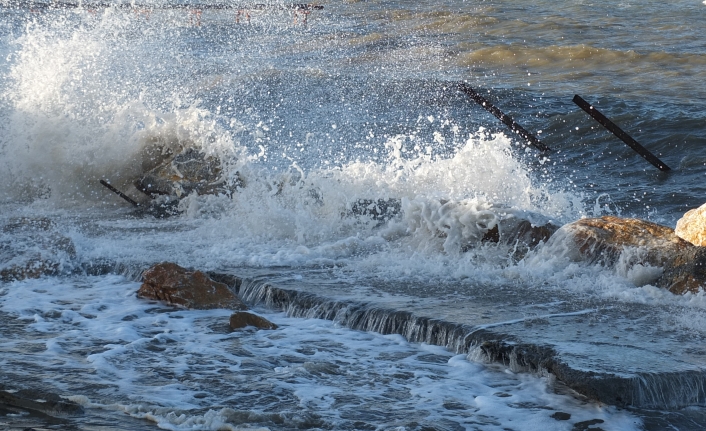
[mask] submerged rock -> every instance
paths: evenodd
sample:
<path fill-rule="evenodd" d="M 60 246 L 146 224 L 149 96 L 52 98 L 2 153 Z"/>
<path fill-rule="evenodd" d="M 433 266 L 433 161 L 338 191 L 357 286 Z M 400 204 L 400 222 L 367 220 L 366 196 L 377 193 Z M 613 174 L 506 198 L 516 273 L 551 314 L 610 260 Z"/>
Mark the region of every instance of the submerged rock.
<path fill-rule="evenodd" d="M 259 329 L 278 329 L 277 325 L 260 316 L 248 312 L 240 311 L 231 315 L 230 320 L 230 326 L 231 330 L 241 329 L 250 326 Z"/>
<path fill-rule="evenodd" d="M 193 192 L 200 194 L 216 194 L 233 192 L 226 185 L 220 160 L 216 157 L 207 155 L 203 152 L 192 147 L 188 147 L 179 153 L 173 155 L 168 152 L 166 156 L 162 156 L 159 164 L 142 175 L 134 184 L 136 188 L 151 197 L 162 195 L 175 195 L 179 197 L 186 196 Z"/>
<path fill-rule="evenodd" d="M 514 246 L 513 258 L 520 259 L 526 255 L 530 250 L 545 242 L 560 228 L 549 221 L 544 224 L 536 225 L 527 219 L 510 218 L 501 220 L 491 229 L 487 230 L 482 239 L 483 242 L 492 242 L 501 243 Z"/>
<path fill-rule="evenodd" d="M 0 385 L 0 405 L 7 405 L 51 415 L 66 416 L 73 416 L 80 415 L 84 413 L 83 407 L 76 403 L 53 393 L 42 390 L 23 389 L 19 390 L 8 390 Z"/>
<path fill-rule="evenodd" d="M 219 308 L 241 310 L 248 308 L 225 284 L 214 281 L 201 271 L 190 271 L 173 263 L 165 262 L 153 266 L 143 273 L 143 283 L 137 293 L 138 297 L 164 301 L 171 305 L 176 305 L 191 309 L 210 309 Z"/>
<path fill-rule="evenodd" d="M 31 278 L 38 278 L 45 275 L 57 275 L 70 266 L 70 262 L 76 257 L 75 247 L 71 239 L 59 233 L 56 225 L 51 219 L 40 217 L 35 218 L 27 217 L 12 219 L 0 229 L 0 280 L 6 282 Z"/>
<path fill-rule="evenodd" d="M 676 294 L 682 294 L 688 292 L 698 292 L 706 282 L 706 249 L 692 244 L 682 239 L 669 227 L 638 219 L 604 216 L 600 218 L 587 218 L 565 225 L 552 237 L 550 243 L 551 247 L 564 249 L 572 259 L 601 264 L 612 268 L 619 263 L 627 267 L 643 266 L 661 268 L 649 282 L 667 289 Z"/>
<path fill-rule="evenodd" d="M 348 213 L 351 215 L 358 216 L 366 216 L 376 221 L 383 222 L 390 220 L 400 214 L 401 210 L 401 199 L 389 198 L 387 199 L 379 199 L 375 200 L 369 199 L 359 199 L 353 202 Z"/>
<path fill-rule="evenodd" d="M 706 246 L 706 203 L 700 207 L 686 212 L 682 218 L 677 221 L 675 232 L 676 235 L 696 246 Z"/>

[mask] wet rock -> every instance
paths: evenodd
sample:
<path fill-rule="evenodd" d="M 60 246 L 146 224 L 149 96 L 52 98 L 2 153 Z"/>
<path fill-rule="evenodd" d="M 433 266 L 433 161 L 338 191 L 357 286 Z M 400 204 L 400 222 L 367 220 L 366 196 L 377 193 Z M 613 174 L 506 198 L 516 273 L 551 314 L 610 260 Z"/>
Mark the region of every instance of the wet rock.
<path fill-rule="evenodd" d="M 144 173 L 134 184 L 137 189 L 153 198 L 162 195 L 168 195 L 180 198 L 195 192 L 200 195 L 207 194 L 231 194 L 235 187 L 242 186 L 241 182 L 233 187 L 229 187 L 225 179 L 220 159 L 209 155 L 193 147 L 188 147 L 177 153 L 173 153 L 171 149 L 163 149 L 159 156 L 155 155 L 151 160 L 156 160 L 156 165 Z M 143 164 L 144 169 L 152 166 Z"/>
<path fill-rule="evenodd" d="M 571 418 L 571 414 L 563 412 L 556 412 L 550 416 L 552 418 L 558 421 L 563 421 L 568 420 Z"/>
<path fill-rule="evenodd" d="M 475 248 L 484 243 L 497 243 L 511 246 L 512 258 L 521 259 L 527 252 L 548 239 L 557 228 L 551 221 L 542 215 L 484 201 L 470 200 L 459 201 L 418 199 L 402 199 L 402 207 L 408 227 L 408 232 L 423 232 L 445 239 L 442 246 L 445 251 L 452 252 L 458 250 L 466 252 Z"/>
<path fill-rule="evenodd" d="M 667 289 L 673 293 L 678 294 L 683 294 L 688 292 L 695 293 L 699 292 L 706 284 L 706 247 L 701 247 L 693 246 L 675 256 L 675 259 L 665 266 L 662 276 L 656 281 L 656 285 Z"/>
<path fill-rule="evenodd" d="M 593 419 L 591 420 L 583 421 L 575 423 L 573 427 L 572 426 L 572 431 L 603 431 L 603 429 L 599 427 L 594 427 L 594 425 L 601 424 L 605 421 L 601 419 Z"/>
<path fill-rule="evenodd" d="M 619 263 L 627 268 L 639 265 L 662 268 L 662 272 L 649 281 L 656 285 L 667 289 L 676 294 L 682 294 L 688 292 L 698 292 L 706 283 L 706 248 L 696 246 L 678 237 L 671 228 L 643 220 L 608 216 L 598 218 L 587 218 L 563 226 L 550 240 L 550 247 L 563 248 L 572 259 L 602 264 L 609 267 L 615 266 Z"/>
<path fill-rule="evenodd" d="M 12 219 L 0 229 L 0 280 L 6 282 L 31 278 L 38 278 L 45 275 L 57 275 L 73 266 L 70 262 L 76 258 L 76 249 L 71 239 L 59 233 L 56 224 L 48 218 L 39 217 L 35 218 L 26 217 Z"/>
<path fill-rule="evenodd" d="M 390 198 L 388 199 L 379 199 L 375 200 L 369 199 L 359 199 L 353 202 L 350 209 L 350 214 L 360 216 L 366 216 L 377 221 L 387 221 L 397 216 L 401 211 L 401 199 Z"/>
<path fill-rule="evenodd" d="M 230 320 L 230 326 L 231 330 L 241 329 L 250 326 L 259 329 L 278 329 L 277 325 L 260 316 L 251 313 L 240 311 L 242 312 L 237 312 L 231 315 Z"/>
<path fill-rule="evenodd" d="M 676 235 L 696 246 L 706 246 L 706 203 L 700 207 L 686 212 L 682 218 L 677 221 L 675 232 Z"/>
<path fill-rule="evenodd" d="M 528 252 L 536 247 L 540 244 L 545 243 L 559 227 L 549 222 L 541 225 L 536 225 L 526 219 L 510 218 L 504 220 L 500 220 L 493 228 L 486 231 L 481 241 L 488 242 L 502 243 L 508 245 L 514 246 L 512 257 L 517 260 L 523 258 Z"/>
<path fill-rule="evenodd" d="M 52 415 L 67 416 L 81 415 L 85 412 L 80 405 L 58 395 L 44 391 L 28 389 L 16 390 L 8 390 L 4 388 L 0 388 L 0 404 L 12 406 Z"/>
<path fill-rule="evenodd" d="M 173 263 L 165 262 L 153 266 L 143 273 L 143 283 L 137 293 L 138 297 L 164 301 L 172 305 L 176 305 L 191 309 L 209 309 L 220 308 L 240 310 L 248 309 L 245 305 L 225 284 L 214 281 L 201 271 L 189 271 Z"/>
<path fill-rule="evenodd" d="M 657 266 L 663 266 L 670 263 L 681 253 L 694 246 L 677 236 L 671 228 L 647 221 L 629 218 L 620 218 L 612 216 L 606 216 L 599 218 L 585 218 L 564 226 L 560 229 L 574 240 L 575 250 L 574 255 L 577 259 L 603 263 L 608 266 L 614 265 L 624 252 L 629 249 L 640 249 L 643 253 L 635 253 L 636 258 L 642 263 Z"/>

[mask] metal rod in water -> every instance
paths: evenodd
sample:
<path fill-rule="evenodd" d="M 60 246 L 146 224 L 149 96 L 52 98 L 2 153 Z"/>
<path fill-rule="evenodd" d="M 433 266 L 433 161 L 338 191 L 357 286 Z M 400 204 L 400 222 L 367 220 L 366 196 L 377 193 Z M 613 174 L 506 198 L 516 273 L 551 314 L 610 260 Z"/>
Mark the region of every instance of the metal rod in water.
<path fill-rule="evenodd" d="M 550 151 L 550 149 L 537 138 L 522 127 L 511 118 L 505 114 L 479 94 L 472 88 L 464 83 L 461 83 L 459 87 L 461 91 L 468 95 L 476 102 L 497 118 L 512 130 L 530 143 L 534 147 L 543 152 Z"/>
<path fill-rule="evenodd" d="M 125 200 L 131 204 L 136 207 L 139 207 L 139 203 L 138 203 L 111 185 L 107 182 L 103 180 L 100 180 L 100 183 L 107 188 Z"/>
<path fill-rule="evenodd" d="M 672 170 L 668 166 L 611 121 L 595 108 L 578 95 L 574 95 L 573 101 L 599 123 L 619 138 L 626 144 L 653 165 L 662 171 L 666 172 Z"/>

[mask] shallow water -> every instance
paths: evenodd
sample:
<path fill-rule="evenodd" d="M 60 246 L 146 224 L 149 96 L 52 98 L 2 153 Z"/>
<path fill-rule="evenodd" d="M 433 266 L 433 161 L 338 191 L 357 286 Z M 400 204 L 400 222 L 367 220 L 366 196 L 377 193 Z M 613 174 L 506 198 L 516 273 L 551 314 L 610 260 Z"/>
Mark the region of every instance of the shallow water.
<path fill-rule="evenodd" d="M 82 428 L 105 414 L 115 417 L 121 412 L 144 421 L 139 428 L 148 430 L 151 422 L 164 429 L 236 429 L 262 426 L 272 429 L 508 429 L 570 428 L 574 423 L 597 419 L 604 421 L 608 429 L 635 429 L 640 420 L 623 411 L 552 393 L 556 383 L 549 377 L 536 377 L 474 363 L 441 347 L 408 343 L 400 336 L 348 330 L 323 320 L 290 318 L 282 314 L 265 314 L 281 328 L 274 331 L 229 331 L 227 310 L 194 311 L 173 309 L 134 297 L 139 284 L 117 276 L 19 282 L 3 288 L 3 327 L 12 326 L 13 330 L 4 330 L 2 365 L 11 381 L 28 374 L 33 376 L 31 384 L 59 391 L 86 408 L 86 417 L 68 419 L 69 424 Z M 558 411 L 572 415 L 570 421 L 558 421 L 550 416 Z M 4 423 L 18 422 L 21 418 L 4 417 Z M 106 427 L 121 429 L 122 423 Z"/>
<path fill-rule="evenodd" d="M 609 343 L 619 358 L 622 344 L 610 334 L 564 335 L 556 314 L 595 310 L 570 328 L 596 323 L 621 328 L 616 336 L 633 343 L 618 372 L 650 368 L 642 356 L 679 346 L 688 357 L 688 369 L 702 369 L 701 346 L 706 330 L 703 294 L 676 297 L 650 285 L 655 269 L 631 267 L 627 261 L 611 269 L 573 263 L 562 248 L 543 247 L 518 261 L 511 247 L 481 243 L 482 225 L 519 216 L 560 225 L 585 216 L 615 215 L 644 218 L 673 227 L 682 213 L 703 203 L 706 156 L 703 152 L 704 93 L 699 83 L 706 74 L 706 46 L 700 31 L 706 5 L 693 1 L 598 4 L 588 2 L 448 1 L 440 2 L 352 1 L 328 3 L 308 16 L 306 26 L 285 7 L 251 11 L 250 23 L 235 24 L 233 10 L 204 10 L 199 26 L 188 10 L 157 6 L 149 13 L 117 8 L 29 9 L 8 1 L 0 9 L 0 86 L 0 225 L 22 217 L 48 217 L 56 223 L 55 232 L 72 239 L 76 254 L 59 252 L 58 278 L 2 284 L 2 320 L 7 326 L 2 359 L 13 368 L 8 386 L 36 380 L 87 406 L 87 415 L 72 424 L 90 430 L 105 412 L 128 412 L 138 426 L 178 429 L 218 428 L 220 421 L 286 430 L 289 425 L 326 428 L 488 429 L 571 426 L 584 420 L 603 419 L 602 429 L 663 428 L 699 429 L 704 422 L 702 408 L 628 412 L 575 399 L 549 378 L 508 373 L 429 346 L 405 343 L 397 337 L 350 331 L 329 322 L 272 315 L 283 331 L 229 335 L 222 324 L 228 313 L 168 310 L 133 298 L 139 272 L 156 261 L 169 260 L 190 267 L 257 277 L 331 297 L 375 303 L 472 325 L 517 321 L 515 333 L 533 341 L 570 346 L 574 339 Z M 181 215 L 164 220 L 141 216 L 97 182 L 105 178 L 135 199 L 143 198 L 131 184 L 148 165 L 151 148 L 193 146 L 220 157 L 229 182 L 241 177 L 247 185 L 232 196 L 189 196 L 180 202 Z M 571 102 L 579 93 L 673 169 L 661 174 Z M 456 89 L 463 80 L 553 149 L 543 157 Z M 350 211 L 358 199 L 400 199 L 402 213 L 383 222 Z M 19 234 L 0 232 L 1 268 L 39 247 Z M 572 419 L 563 423 L 549 417 L 552 411 L 570 412 Z M 363 354 L 371 377 L 366 382 L 356 358 Z M 126 270 L 127 277 L 86 275 Z M 232 377 L 214 386 L 221 372 Z M 596 364 L 594 355 L 580 360 Z"/>

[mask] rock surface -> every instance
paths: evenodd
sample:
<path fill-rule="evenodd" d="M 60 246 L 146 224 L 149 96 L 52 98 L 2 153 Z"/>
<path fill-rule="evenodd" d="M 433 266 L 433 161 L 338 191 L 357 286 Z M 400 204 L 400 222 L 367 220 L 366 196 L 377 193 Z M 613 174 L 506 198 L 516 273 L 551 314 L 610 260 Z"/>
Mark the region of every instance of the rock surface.
<path fill-rule="evenodd" d="M 482 239 L 483 242 L 491 242 L 502 243 L 514 246 L 514 251 L 512 257 L 517 260 L 522 259 L 528 252 L 536 247 L 540 244 L 545 243 L 559 228 L 555 225 L 549 222 L 542 225 L 534 225 L 529 220 L 517 219 L 500 220 L 494 227 L 486 232 Z"/>
<path fill-rule="evenodd" d="M 643 220 L 608 216 L 598 218 L 587 218 L 565 225 L 552 237 L 550 246 L 556 247 L 562 245 L 572 259 L 602 264 L 610 267 L 620 263 L 626 266 L 640 265 L 664 269 L 652 282 L 659 287 L 663 287 L 676 294 L 682 294 L 688 292 L 698 292 L 706 283 L 706 249 L 692 244 L 678 237 L 671 228 Z"/>
<path fill-rule="evenodd" d="M 60 396 L 56 394 L 43 391 L 27 389 L 17 390 L 7 390 L 0 385 L 0 404 L 8 405 L 52 415 L 69 416 L 80 415 L 84 413 L 84 409 L 76 403 Z"/>
<path fill-rule="evenodd" d="M 642 262 L 655 266 L 662 266 L 674 259 L 676 255 L 692 247 L 689 243 L 676 236 L 673 229 L 654 223 L 638 219 L 604 216 L 600 218 L 585 218 L 564 226 L 560 229 L 570 235 L 574 240 L 576 254 L 581 255 L 584 260 L 611 265 L 615 263 L 627 249 L 643 249 L 645 253 L 640 258 Z"/>
<path fill-rule="evenodd" d="M 195 192 L 200 195 L 207 194 L 232 193 L 227 187 L 220 161 L 217 157 L 209 156 L 193 147 L 189 147 L 176 154 L 167 149 L 165 154 L 160 154 L 159 163 L 140 177 L 134 184 L 137 189 L 152 197 L 160 195 L 174 195 L 180 198 Z"/>
<path fill-rule="evenodd" d="M 32 278 L 38 278 L 45 275 L 58 275 L 64 270 L 72 266 L 71 262 L 76 256 L 75 247 L 71 239 L 59 233 L 56 225 L 52 220 L 41 217 L 36 218 L 22 217 L 12 219 L 0 229 L 0 281 L 7 282 Z"/>
<path fill-rule="evenodd" d="M 278 329 L 277 325 L 260 316 L 241 311 L 242 312 L 237 312 L 231 315 L 230 320 L 230 326 L 231 330 L 241 329 L 250 326 L 259 329 Z"/>
<path fill-rule="evenodd" d="M 686 212 L 682 218 L 677 221 L 675 232 L 676 235 L 696 246 L 706 246 L 706 203 L 700 207 Z"/>
<path fill-rule="evenodd" d="M 214 281 L 201 271 L 190 271 L 173 263 L 165 262 L 153 266 L 143 273 L 143 283 L 137 293 L 138 297 L 164 301 L 171 305 L 176 305 L 191 309 L 212 309 L 219 308 L 241 310 L 248 309 L 245 305 L 225 284 Z"/>

